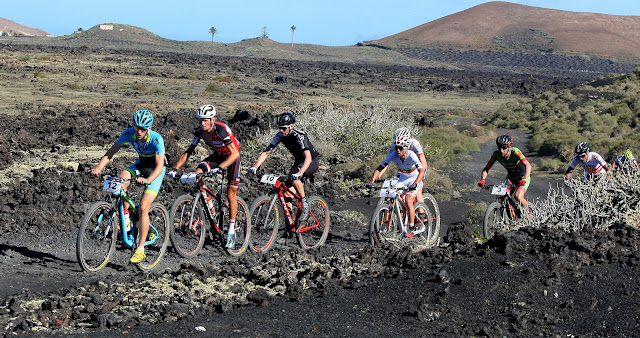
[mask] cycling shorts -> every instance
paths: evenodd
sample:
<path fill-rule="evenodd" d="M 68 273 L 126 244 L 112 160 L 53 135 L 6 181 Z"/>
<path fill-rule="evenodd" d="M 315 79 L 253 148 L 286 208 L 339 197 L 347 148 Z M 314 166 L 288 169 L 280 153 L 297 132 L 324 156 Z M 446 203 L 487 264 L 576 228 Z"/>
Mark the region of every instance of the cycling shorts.
<path fill-rule="evenodd" d="M 526 182 L 524 186 L 518 186 L 516 190 L 521 189 L 522 189 L 526 192 L 530 184 L 531 178 L 531 175 L 526 181 Z M 519 182 L 522 179 L 516 180 L 512 180 L 507 177 L 506 179 L 505 177 L 505 183 L 509 183 L 517 186 Z"/>
<path fill-rule="evenodd" d="M 131 174 L 133 181 L 138 177 L 142 177 L 146 178 L 151 175 L 155 167 L 143 166 L 139 159 L 135 163 L 125 169 L 127 171 Z M 157 196 L 160 189 L 166 171 L 166 167 L 164 167 L 160 175 L 148 185 L 147 185 L 143 193 L 151 193 Z"/>
<path fill-rule="evenodd" d="M 319 167 L 319 160 L 320 159 L 316 158 L 311 160 L 311 162 L 309 166 L 305 172 L 304 171 L 303 177 L 311 177 L 318 171 Z M 298 173 L 300 169 L 304 164 L 304 162 L 300 162 L 298 163 L 294 163 L 294 164 L 289 171 L 288 174 L 289 175 L 296 173 Z"/>
<path fill-rule="evenodd" d="M 200 168 L 205 173 L 210 171 L 211 169 L 216 168 L 228 158 L 228 155 L 221 155 L 217 153 L 213 153 L 198 164 L 197 168 Z M 227 167 L 227 181 L 229 186 L 239 186 L 240 160 L 240 156 L 236 161 Z"/>
<path fill-rule="evenodd" d="M 405 173 L 398 173 L 398 183 L 401 183 L 408 187 L 409 186 L 414 183 L 415 183 L 415 180 L 418 175 L 413 173 L 409 174 Z M 410 194 L 416 197 L 417 191 L 421 191 L 423 186 L 423 181 L 420 181 L 420 182 L 415 190 L 409 190 L 405 192 L 405 195 Z"/>

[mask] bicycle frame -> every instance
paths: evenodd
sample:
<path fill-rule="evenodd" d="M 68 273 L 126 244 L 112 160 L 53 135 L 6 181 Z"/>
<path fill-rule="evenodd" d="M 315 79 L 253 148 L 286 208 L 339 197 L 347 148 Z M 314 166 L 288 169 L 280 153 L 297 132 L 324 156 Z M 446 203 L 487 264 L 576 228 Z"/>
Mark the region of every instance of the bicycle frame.
<path fill-rule="evenodd" d="M 318 227 L 318 221 L 315 215 L 311 214 L 315 221 L 314 224 L 305 227 L 297 228 L 302 205 L 302 197 L 289 186 L 287 184 L 288 180 L 281 178 L 277 175 L 270 174 L 272 175 L 264 175 L 261 180 L 262 183 L 272 184 L 275 195 L 271 203 L 275 203 L 276 196 L 283 208 L 285 215 L 286 226 L 285 230 L 293 232 L 304 232 Z M 297 209 L 294 220 L 289 209 L 284 194 L 288 192 L 293 195 L 297 202 Z"/>
<path fill-rule="evenodd" d="M 222 206 L 224 202 L 222 200 L 224 181 L 224 175 L 220 187 L 220 193 L 215 192 L 206 186 L 202 177 L 205 173 L 194 173 L 183 180 L 183 183 L 189 183 L 192 179 L 197 181 L 195 188 L 199 190 L 196 199 L 200 199 L 204 210 L 205 216 L 208 220 L 211 227 L 215 230 L 217 234 L 222 234 L 223 230 L 219 226 L 222 222 L 224 216 L 222 213 Z M 216 202 L 217 209 L 220 213 L 218 219 L 215 219 L 215 214 L 209 210 L 204 194 L 209 193 Z M 197 207 L 197 203 L 193 203 L 192 210 L 191 209 L 193 215 L 196 207 Z M 197 218 L 194 222 L 198 222 Z"/>
<path fill-rule="evenodd" d="M 117 197 L 115 202 L 118 206 L 118 210 L 120 218 L 120 231 L 122 238 L 122 242 L 128 247 L 138 248 L 138 244 L 134 235 L 139 218 L 138 211 L 136 205 L 121 186 L 122 182 L 131 180 L 128 180 L 109 176 L 105 178 L 105 190 L 108 190 L 113 195 Z M 129 203 L 130 219 L 133 225 L 128 233 L 127 232 L 124 220 L 124 202 Z M 154 243 L 158 237 L 158 231 L 150 222 L 149 227 L 149 232 L 151 239 L 146 241 L 144 245 L 149 245 Z"/>
<path fill-rule="evenodd" d="M 506 215 L 510 217 L 510 219 L 514 219 L 521 216 L 522 214 L 519 202 L 515 198 L 515 191 L 517 190 L 517 186 L 512 185 L 508 184 L 502 184 L 498 185 L 488 186 L 488 188 L 492 188 L 492 194 L 496 195 L 499 193 L 503 195 L 497 195 L 496 200 L 498 202 L 502 205 Z"/>
<path fill-rule="evenodd" d="M 380 197 L 385 199 L 386 203 L 393 209 L 397 218 L 398 223 L 402 232 L 406 232 L 406 212 L 402 213 L 400 206 L 401 205 L 407 210 L 404 193 L 406 190 L 406 185 L 398 184 L 398 180 L 388 180 L 390 179 L 384 181 L 382 189 L 380 192 Z"/>

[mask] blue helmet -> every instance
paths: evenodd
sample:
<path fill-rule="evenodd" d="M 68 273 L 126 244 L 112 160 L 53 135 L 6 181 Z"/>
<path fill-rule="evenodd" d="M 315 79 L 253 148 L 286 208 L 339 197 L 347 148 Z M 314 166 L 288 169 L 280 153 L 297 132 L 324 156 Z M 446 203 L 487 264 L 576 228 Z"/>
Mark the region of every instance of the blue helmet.
<path fill-rule="evenodd" d="M 133 125 L 137 127 L 148 128 L 153 124 L 154 120 L 154 118 L 151 112 L 147 110 L 139 110 L 133 115 L 132 122 L 133 120 Z"/>

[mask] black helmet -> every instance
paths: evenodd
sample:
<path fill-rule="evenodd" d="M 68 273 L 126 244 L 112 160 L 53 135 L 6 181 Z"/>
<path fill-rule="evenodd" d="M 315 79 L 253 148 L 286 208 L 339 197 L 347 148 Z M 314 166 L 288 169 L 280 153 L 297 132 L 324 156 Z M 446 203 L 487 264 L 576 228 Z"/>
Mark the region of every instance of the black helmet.
<path fill-rule="evenodd" d="M 496 145 L 499 147 L 503 146 L 507 146 L 508 147 L 512 145 L 513 141 L 512 137 L 506 134 L 502 134 L 504 135 L 500 135 L 496 140 Z"/>
<path fill-rule="evenodd" d="M 283 126 L 288 126 L 295 123 L 296 122 L 296 118 L 295 117 L 292 113 L 288 112 L 284 112 L 277 116 L 277 122 L 278 126 L 282 127 Z"/>
<path fill-rule="evenodd" d="M 575 153 L 577 154 L 581 154 L 591 151 L 587 142 L 582 142 L 575 146 Z"/>

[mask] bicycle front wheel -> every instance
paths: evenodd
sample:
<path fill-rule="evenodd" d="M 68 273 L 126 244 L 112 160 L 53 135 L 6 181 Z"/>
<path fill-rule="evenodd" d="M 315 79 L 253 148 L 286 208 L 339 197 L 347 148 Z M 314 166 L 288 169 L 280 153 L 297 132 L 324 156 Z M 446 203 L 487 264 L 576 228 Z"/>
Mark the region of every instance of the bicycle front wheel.
<path fill-rule="evenodd" d="M 504 210 L 501 203 L 497 202 L 492 202 L 488 207 L 485 213 L 483 225 L 483 237 L 487 239 L 491 239 L 496 231 L 504 228 L 505 223 L 506 219 Z"/>
<path fill-rule="evenodd" d="M 370 244 L 374 246 L 383 246 L 390 240 L 399 240 L 401 236 L 398 228 L 397 217 L 390 207 L 387 203 L 377 205 L 377 206 L 372 215 L 369 226 L 369 232 Z"/>
<path fill-rule="evenodd" d="M 169 242 L 170 232 L 170 218 L 169 213 L 164 206 L 157 202 L 151 204 L 149 212 L 149 218 L 150 224 L 145 246 L 145 251 L 146 257 L 138 266 L 141 270 L 146 271 L 150 270 L 157 266 L 166 251 Z"/>
<path fill-rule="evenodd" d="M 250 208 L 250 214 L 252 227 L 251 242 L 251 248 L 254 252 L 263 253 L 267 251 L 275 241 L 280 223 L 284 220 L 284 216 L 282 208 L 278 203 L 275 196 L 262 195 L 253 201 Z"/>
<path fill-rule="evenodd" d="M 298 241 L 300 246 L 306 250 L 316 248 L 324 244 L 328 236 L 330 225 L 330 215 L 328 206 L 325 200 L 318 196 L 309 196 L 307 200 L 309 207 L 309 213 L 305 220 L 298 220 L 297 235 Z"/>
<path fill-rule="evenodd" d="M 181 256 L 185 258 L 190 258 L 196 256 L 199 251 L 202 247 L 204 243 L 206 234 L 205 219 L 204 213 L 202 209 L 193 203 L 194 197 L 188 194 L 178 197 L 171 207 L 170 216 L 170 238 L 173 249 Z"/>
<path fill-rule="evenodd" d="M 120 219 L 118 211 L 113 205 L 104 201 L 100 201 L 90 206 L 83 218 L 77 235 L 76 248 L 77 259 L 82 269 L 89 272 L 95 272 L 103 268 L 108 262 L 109 258 L 115 247 L 118 228 L 120 223 Z"/>
<path fill-rule="evenodd" d="M 226 252 L 233 256 L 240 256 L 246 251 L 250 241 L 251 232 L 250 213 L 246 203 L 243 199 L 238 196 L 237 199 L 237 204 L 238 204 L 235 224 L 234 229 L 236 237 L 235 244 L 233 247 L 225 247 Z M 228 210 L 225 210 L 225 224 L 229 225 Z"/>

